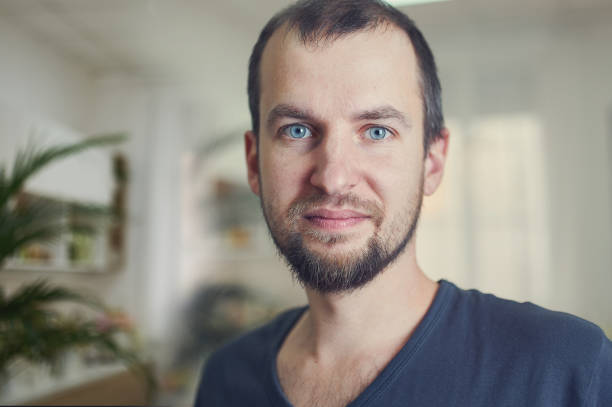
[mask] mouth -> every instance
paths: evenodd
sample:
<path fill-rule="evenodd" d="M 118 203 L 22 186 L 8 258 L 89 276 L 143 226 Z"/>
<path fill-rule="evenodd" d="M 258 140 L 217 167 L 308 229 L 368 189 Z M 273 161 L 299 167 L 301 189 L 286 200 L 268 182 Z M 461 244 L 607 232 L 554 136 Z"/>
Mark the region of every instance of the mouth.
<path fill-rule="evenodd" d="M 335 230 L 335 231 L 349 228 L 357 225 L 370 219 L 370 216 L 356 211 L 350 210 L 317 209 L 317 210 L 310 211 L 303 215 L 303 218 L 306 219 L 309 223 L 318 228 L 328 230 Z"/>

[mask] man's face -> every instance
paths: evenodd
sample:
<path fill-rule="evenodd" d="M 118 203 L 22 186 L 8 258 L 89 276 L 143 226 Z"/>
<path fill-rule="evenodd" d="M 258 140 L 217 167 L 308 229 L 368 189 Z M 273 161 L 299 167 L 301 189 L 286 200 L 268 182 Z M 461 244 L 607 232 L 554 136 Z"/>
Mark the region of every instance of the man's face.
<path fill-rule="evenodd" d="M 274 34 L 265 48 L 261 64 L 260 130 L 258 147 L 252 132 L 245 134 L 250 187 L 260 196 L 265 217 L 276 245 L 288 261 L 298 279 L 308 286 L 322 292 L 336 292 L 354 289 L 370 281 L 403 251 L 415 229 L 423 193 L 433 193 L 430 173 L 435 166 L 423 159 L 423 108 L 418 77 L 417 61 L 410 41 L 405 33 L 390 26 L 372 31 L 358 32 L 338 39 L 305 46 L 296 36 L 281 29 Z"/>

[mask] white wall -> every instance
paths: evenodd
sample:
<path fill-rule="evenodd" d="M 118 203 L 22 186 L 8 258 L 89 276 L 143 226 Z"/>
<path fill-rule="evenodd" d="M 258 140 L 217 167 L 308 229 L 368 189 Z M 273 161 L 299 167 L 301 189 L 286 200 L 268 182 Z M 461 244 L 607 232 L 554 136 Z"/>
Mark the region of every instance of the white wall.
<path fill-rule="evenodd" d="M 540 120 L 543 138 L 542 164 L 544 168 L 547 223 L 549 227 L 550 266 L 548 284 L 549 297 L 533 296 L 532 300 L 547 306 L 578 314 L 599 324 L 610 332 L 612 328 L 612 317 L 609 290 L 612 285 L 612 191 L 611 150 L 612 136 L 612 54 L 608 52 L 612 31 L 609 23 L 612 12 L 598 14 L 561 15 L 518 20 L 514 19 L 500 20 L 474 19 L 471 23 L 437 24 L 424 14 L 415 16 L 417 23 L 423 17 L 422 27 L 436 55 L 441 76 L 446 117 L 462 123 L 491 114 L 527 113 Z M 476 277 L 467 283 L 482 289 L 495 291 L 495 287 L 481 285 L 481 278 Z M 453 154 L 453 140 L 449 151 Z M 487 273 L 495 274 L 494 268 Z"/>
<path fill-rule="evenodd" d="M 84 130 L 92 94 L 92 76 L 82 66 L 58 54 L 56 50 L 46 45 L 43 39 L 34 37 L 20 26 L 14 24 L 6 17 L 0 15 L 0 53 L 2 62 L 0 66 L 0 102 L 21 111 L 35 114 L 50 119 L 79 131 Z"/>
<path fill-rule="evenodd" d="M 0 67 L 0 159 L 5 165 L 11 162 L 16 150 L 23 147 L 30 141 L 56 143 L 65 143 L 78 140 L 79 134 L 83 131 L 92 97 L 92 77 L 85 69 L 74 62 L 60 56 L 37 38 L 25 32 L 5 17 L 0 16 L 0 54 L 2 62 Z M 94 152 L 87 152 L 79 158 L 71 158 L 58 165 L 52 165 L 46 173 L 37 175 L 28 185 L 33 190 L 47 193 L 51 192 L 44 184 L 56 184 L 55 191 L 51 195 L 66 198 L 70 193 L 71 187 L 62 179 L 65 174 L 83 169 L 83 165 L 103 159 L 102 154 Z M 91 171 L 95 179 L 89 185 L 81 179 L 76 180 L 80 184 L 72 189 L 74 199 L 90 197 L 94 202 L 105 202 L 99 191 L 87 186 L 104 183 L 103 190 L 108 193 L 110 188 L 110 174 L 102 174 L 111 168 L 107 165 L 99 171 Z"/>
<path fill-rule="evenodd" d="M 180 215 L 180 158 L 184 148 L 185 140 L 189 138 L 189 106 L 182 98 L 180 90 L 144 82 L 136 78 L 118 75 L 110 75 L 96 80 L 97 97 L 90 123 L 97 131 L 127 131 L 130 136 L 128 143 L 124 146 L 128 161 L 130 176 L 128 203 L 128 225 L 127 272 L 117 281 L 112 294 L 129 302 L 129 308 L 136 317 L 145 333 L 151 340 L 162 341 L 168 338 L 168 327 L 177 303 L 176 283 L 180 267 L 179 251 L 180 237 L 179 223 Z"/>

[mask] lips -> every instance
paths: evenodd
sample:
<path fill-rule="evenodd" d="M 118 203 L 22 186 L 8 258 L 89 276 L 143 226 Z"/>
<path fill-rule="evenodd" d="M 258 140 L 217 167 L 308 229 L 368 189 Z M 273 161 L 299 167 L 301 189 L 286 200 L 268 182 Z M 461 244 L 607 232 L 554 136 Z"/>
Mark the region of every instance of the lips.
<path fill-rule="evenodd" d="M 346 228 L 356 225 L 364 221 L 368 220 L 371 216 L 352 210 L 340 210 L 324 209 L 323 208 L 310 211 L 303 215 L 304 218 L 312 224 L 320 228 L 334 230 Z"/>

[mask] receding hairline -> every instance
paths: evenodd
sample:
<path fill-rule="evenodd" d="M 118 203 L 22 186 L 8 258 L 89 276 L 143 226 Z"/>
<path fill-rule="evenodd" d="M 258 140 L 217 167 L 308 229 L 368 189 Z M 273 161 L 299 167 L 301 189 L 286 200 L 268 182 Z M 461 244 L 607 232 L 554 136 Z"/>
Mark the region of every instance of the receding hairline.
<path fill-rule="evenodd" d="M 336 41 L 342 39 L 365 33 L 385 32 L 391 30 L 401 32 L 408 41 L 415 55 L 414 45 L 408 33 L 400 26 L 393 21 L 387 18 L 379 17 L 371 23 L 358 29 L 347 32 L 334 32 L 331 27 L 324 26 L 323 28 L 312 33 L 303 33 L 300 29 L 299 25 L 289 20 L 284 22 L 273 31 L 263 49 L 261 61 L 274 37 L 282 35 L 284 40 L 291 36 L 297 39 L 303 45 L 308 48 L 316 49 L 320 47 L 325 47 L 331 45 Z"/>

